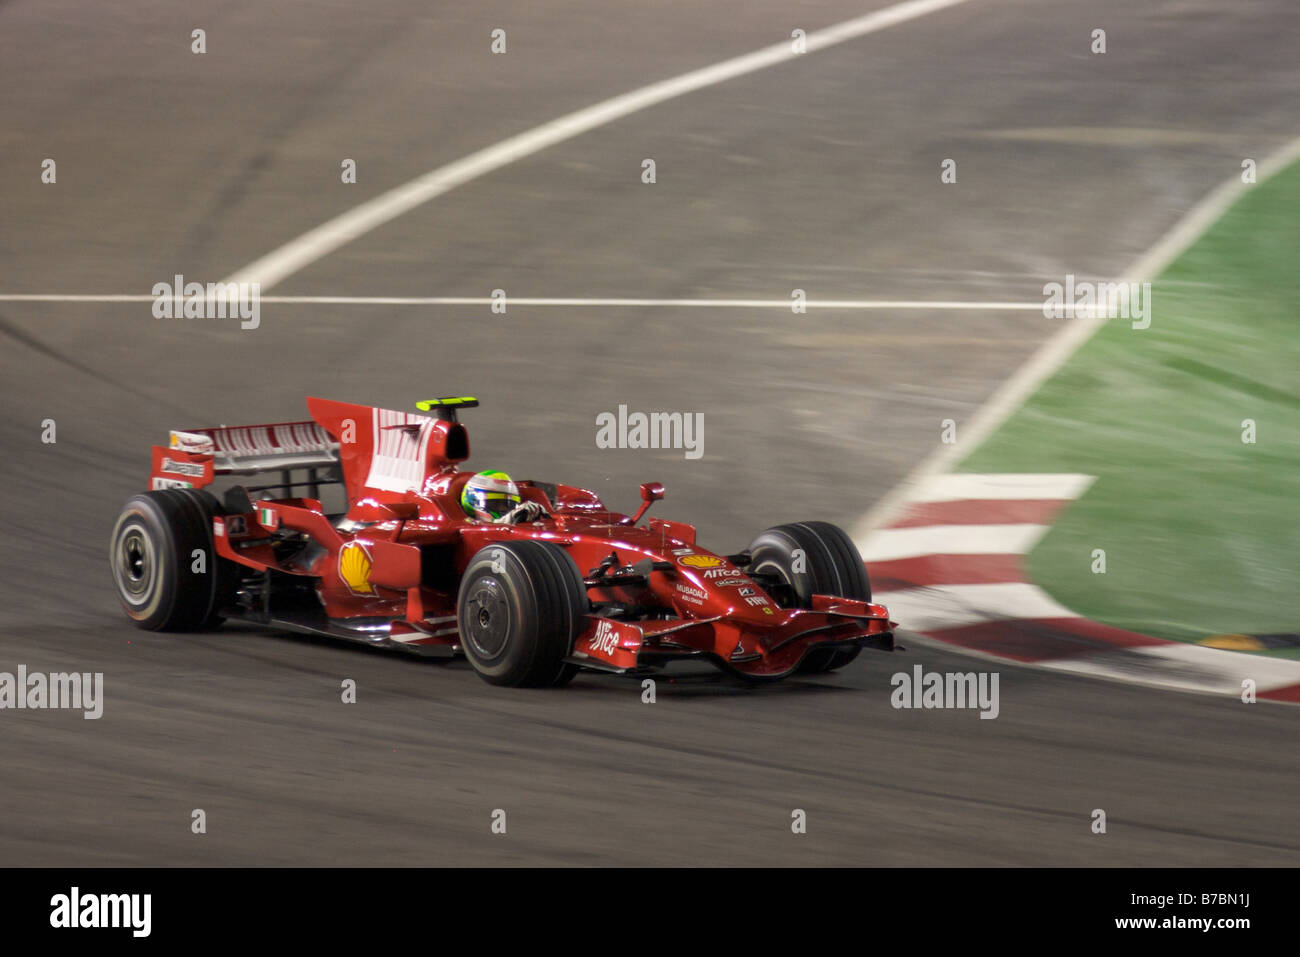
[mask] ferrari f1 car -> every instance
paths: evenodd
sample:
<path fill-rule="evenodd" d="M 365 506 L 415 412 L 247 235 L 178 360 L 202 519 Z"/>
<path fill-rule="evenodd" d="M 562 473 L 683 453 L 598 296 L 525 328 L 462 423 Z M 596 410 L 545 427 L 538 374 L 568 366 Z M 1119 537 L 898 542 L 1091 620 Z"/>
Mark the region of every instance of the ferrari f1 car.
<path fill-rule="evenodd" d="M 832 670 L 850 663 L 864 647 L 893 650 L 893 625 L 885 608 L 872 602 L 868 577 L 858 550 L 843 530 L 823 522 L 805 522 L 768 528 L 740 554 L 720 555 L 698 545 L 694 526 L 644 515 L 665 492 L 657 482 L 641 485 L 641 507 L 631 516 L 609 510 L 592 490 L 537 481 L 510 483 L 524 505 L 502 521 L 471 514 L 461 495 L 475 474 L 458 468 L 471 455 L 467 431 L 457 412 L 479 402 L 460 396 L 419 402 L 421 415 L 309 397 L 311 421 L 173 431 L 168 445 L 153 447 L 150 490 L 129 499 L 111 534 L 110 557 L 113 579 L 124 610 L 141 628 L 178 631 L 211 628 L 228 618 L 438 656 L 464 655 L 483 679 L 496 685 L 562 686 L 580 669 L 629 674 L 648 673 L 680 659 L 702 658 L 753 682 Z M 321 505 L 322 486 L 341 485 L 346 510 L 329 514 Z M 219 499 L 208 486 L 262 476 L 261 484 L 229 484 Z"/>

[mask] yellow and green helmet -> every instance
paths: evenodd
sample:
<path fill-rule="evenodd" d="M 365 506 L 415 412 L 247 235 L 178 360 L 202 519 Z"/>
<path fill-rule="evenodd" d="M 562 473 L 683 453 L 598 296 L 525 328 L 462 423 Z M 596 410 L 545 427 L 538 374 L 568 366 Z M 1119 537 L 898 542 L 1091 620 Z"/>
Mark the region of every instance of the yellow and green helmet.
<path fill-rule="evenodd" d="M 483 513 L 490 515 L 493 519 L 499 519 L 514 508 L 522 503 L 522 498 L 516 485 L 507 473 L 497 470 L 483 470 L 471 477 L 465 484 L 461 492 L 460 502 L 466 513 L 472 517 L 477 517 Z"/>

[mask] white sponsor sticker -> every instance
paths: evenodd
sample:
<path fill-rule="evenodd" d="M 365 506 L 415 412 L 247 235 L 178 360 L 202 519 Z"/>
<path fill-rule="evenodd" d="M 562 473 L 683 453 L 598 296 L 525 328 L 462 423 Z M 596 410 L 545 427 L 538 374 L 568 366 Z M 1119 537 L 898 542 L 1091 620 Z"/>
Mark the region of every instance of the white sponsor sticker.
<path fill-rule="evenodd" d="M 737 575 L 736 569 L 729 567 L 715 567 L 704 570 L 701 574 L 704 579 L 715 579 Z M 722 562 L 719 558 L 717 561 Z"/>
<path fill-rule="evenodd" d="M 163 457 L 161 464 L 161 471 L 169 473 L 200 477 L 204 474 L 204 467 L 199 464 L 175 460 L 169 457 Z"/>
<path fill-rule="evenodd" d="M 589 643 L 591 650 L 608 656 L 613 654 L 617 645 L 616 633 L 611 622 L 603 620 L 597 623 L 596 631 Z"/>
<path fill-rule="evenodd" d="M 171 430 L 170 435 L 170 447 L 189 453 L 208 454 L 214 453 L 215 447 L 213 439 L 207 435 Z"/>

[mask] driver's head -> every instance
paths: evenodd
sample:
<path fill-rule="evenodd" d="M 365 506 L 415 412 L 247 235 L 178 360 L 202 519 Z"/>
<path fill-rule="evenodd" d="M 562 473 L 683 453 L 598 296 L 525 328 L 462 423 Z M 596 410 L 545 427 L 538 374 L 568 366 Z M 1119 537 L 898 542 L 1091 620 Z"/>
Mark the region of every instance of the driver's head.
<path fill-rule="evenodd" d="M 465 512 L 472 517 L 481 517 L 485 515 L 494 520 L 498 520 L 517 506 L 521 504 L 522 498 L 516 485 L 507 473 L 497 470 L 485 470 L 474 475 L 465 484 L 462 490 L 460 501 Z"/>

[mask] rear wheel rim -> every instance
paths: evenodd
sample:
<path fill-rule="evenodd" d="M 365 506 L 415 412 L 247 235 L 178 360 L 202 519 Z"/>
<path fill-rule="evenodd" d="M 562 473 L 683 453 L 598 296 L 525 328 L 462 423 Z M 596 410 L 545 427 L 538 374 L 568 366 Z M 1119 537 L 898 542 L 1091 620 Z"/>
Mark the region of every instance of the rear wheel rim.
<path fill-rule="evenodd" d="M 122 599 L 134 608 L 146 605 L 155 589 L 158 566 L 153 542 L 141 525 L 131 522 L 124 527 L 118 537 L 114 565 L 115 577 Z"/>

